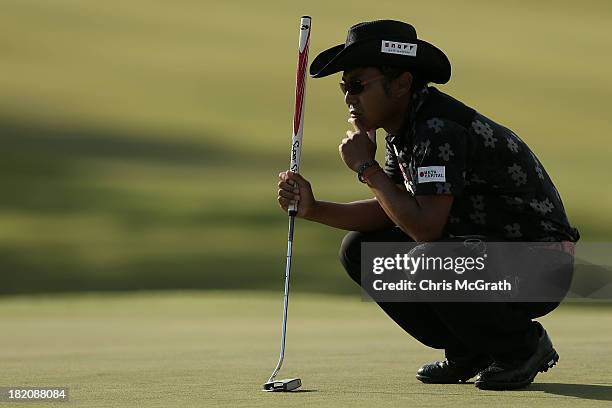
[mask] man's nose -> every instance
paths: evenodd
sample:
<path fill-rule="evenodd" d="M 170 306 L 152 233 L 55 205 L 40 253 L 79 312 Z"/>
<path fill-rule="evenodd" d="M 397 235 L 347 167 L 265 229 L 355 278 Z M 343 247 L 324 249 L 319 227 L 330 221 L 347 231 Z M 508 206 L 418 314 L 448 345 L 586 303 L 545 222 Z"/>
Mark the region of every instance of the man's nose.
<path fill-rule="evenodd" d="M 352 95 L 347 91 L 344 96 L 345 103 L 348 105 L 354 105 L 357 99 L 356 95 Z"/>

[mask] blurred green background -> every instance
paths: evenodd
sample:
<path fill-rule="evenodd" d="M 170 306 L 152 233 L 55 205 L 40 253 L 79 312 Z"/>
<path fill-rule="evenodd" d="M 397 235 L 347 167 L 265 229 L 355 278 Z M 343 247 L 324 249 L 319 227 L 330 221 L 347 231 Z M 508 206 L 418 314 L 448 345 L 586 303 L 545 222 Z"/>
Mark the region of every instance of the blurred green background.
<path fill-rule="evenodd" d="M 561 192 L 571 222 L 580 229 L 584 241 L 608 241 L 612 235 L 611 188 L 609 158 L 612 151 L 610 113 L 612 94 L 612 7 L 608 1 L 465 1 L 393 2 L 165 1 L 4 0 L 0 11 L 0 247 L 1 293 L 178 288 L 241 288 L 282 290 L 286 246 L 287 220 L 276 204 L 277 174 L 288 167 L 293 104 L 299 16 L 309 14 L 314 18 L 310 56 L 344 40 L 347 28 L 358 21 L 389 17 L 414 23 L 420 36 L 444 49 L 453 65 L 453 78 L 442 89 L 518 133 L 540 157 Z M 308 81 L 302 173 L 312 182 L 317 198 L 333 201 L 350 201 L 371 196 L 338 158 L 337 146 L 347 128 L 347 114 L 335 77 Z M 356 292 L 337 260 L 337 249 L 344 232 L 298 220 L 296 227 L 293 288 L 299 291 Z"/>

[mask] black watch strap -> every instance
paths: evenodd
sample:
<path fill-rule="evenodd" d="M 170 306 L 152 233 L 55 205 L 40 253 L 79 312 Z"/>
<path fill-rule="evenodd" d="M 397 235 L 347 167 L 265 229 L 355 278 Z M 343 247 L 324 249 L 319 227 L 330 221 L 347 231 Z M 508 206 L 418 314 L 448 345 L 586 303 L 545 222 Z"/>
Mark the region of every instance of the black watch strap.
<path fill-rule="evenodd" d="M 366 181 L 363 177 L 365 170 L 375 165 L 379 165 L 377 161 L 376 160 L 372 160 L 372 161 L 367 162 L 360 165 L 357 171 L 358 180 L 363 183 L 366 183 Z"/>

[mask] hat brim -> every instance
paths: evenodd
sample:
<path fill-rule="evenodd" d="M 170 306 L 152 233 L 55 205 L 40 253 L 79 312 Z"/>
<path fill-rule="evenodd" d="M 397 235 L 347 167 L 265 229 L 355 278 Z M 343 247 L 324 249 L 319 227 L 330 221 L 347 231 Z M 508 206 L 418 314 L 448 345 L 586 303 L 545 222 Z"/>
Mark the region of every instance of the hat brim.
<path fill-rule="evenodd" d="M 416 39 L 409 42 L 417 44 L 417 56 L 400 55 L 381 52 L 381 40 L 373 40 L 352 44 L 346 47 L 341 43 L 322 52 L 315 58 L 311 64 L 309 72 L 313 78 L 321 78 L 339 72 L 359 67 L 374 66 L 389 66 L 409 69 L 417 72 L 429 81 L 441 84 L 448 82 L 451 75 L 451 66 L 447 57 L 440 49 L 425 41 Z"/>

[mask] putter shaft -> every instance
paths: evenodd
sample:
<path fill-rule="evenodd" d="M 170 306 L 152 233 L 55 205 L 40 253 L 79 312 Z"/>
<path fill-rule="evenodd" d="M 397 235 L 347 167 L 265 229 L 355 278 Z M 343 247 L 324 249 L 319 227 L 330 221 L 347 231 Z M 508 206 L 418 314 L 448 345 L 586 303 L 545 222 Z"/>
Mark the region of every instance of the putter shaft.
<path fill-rule="evenodd" d="M 296 211 L 289 211 L 289 218 L 288 241 L 286 261 L 285 280 L 284 290 L 283 309 L 282 331 L 281 336 L 281 344 L 279 360 L 276 367 L 273 372 L 268 381 L 269 382 L 273 381 L 281 367 L 284 359 L 286 332 L 287 314 L 288 308 L 289 288 L 291 267 L 293 235 Z"/>

